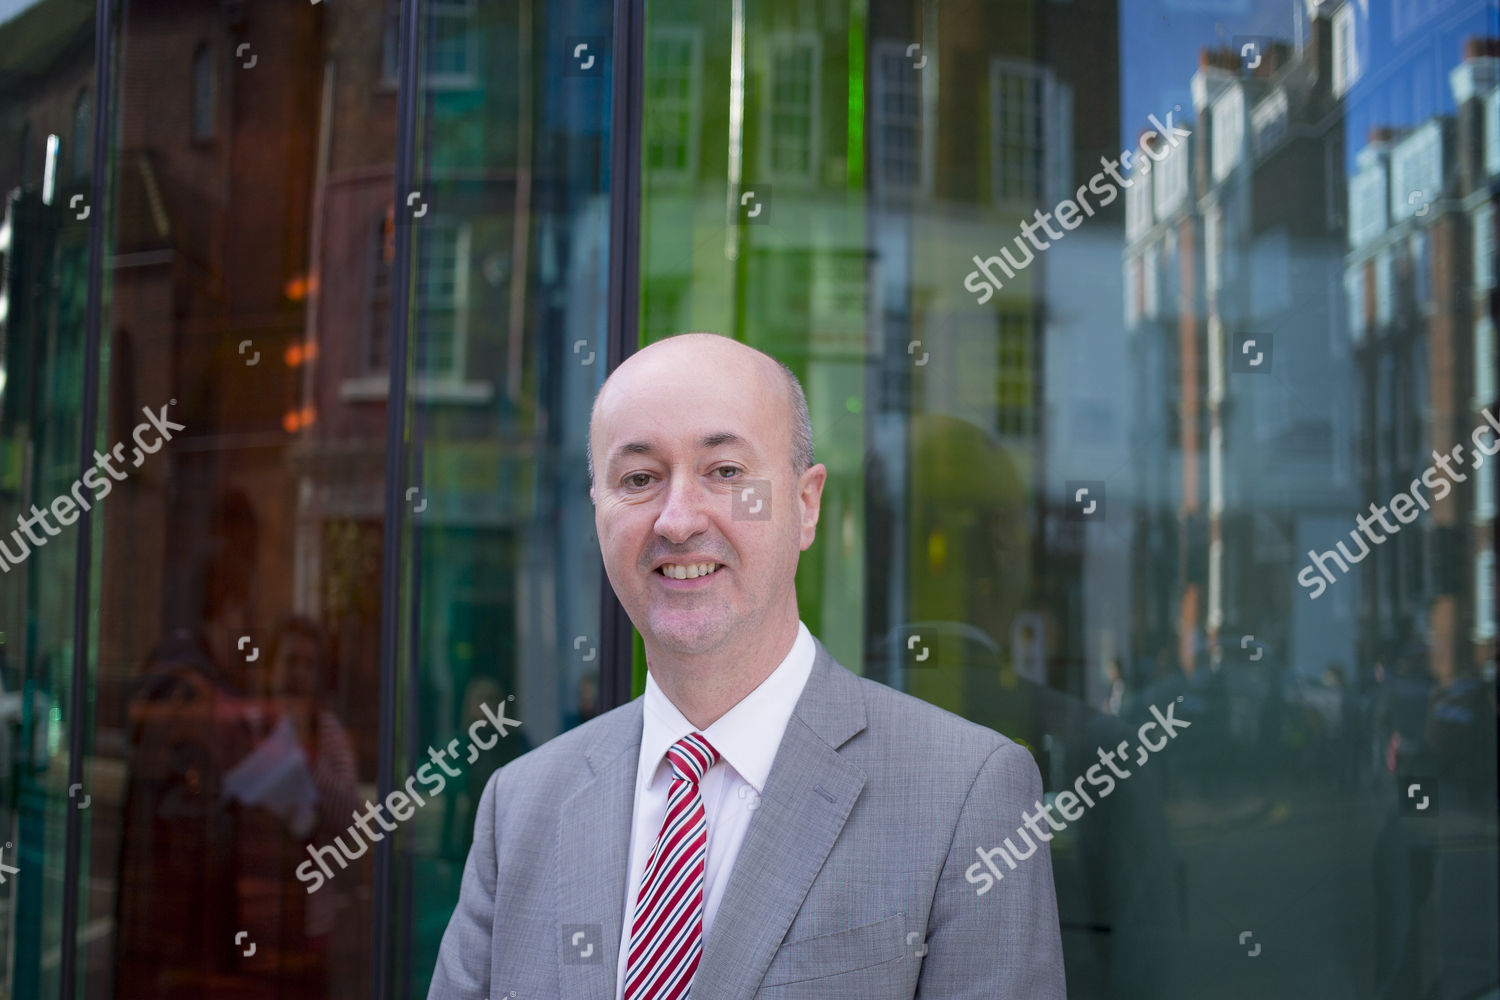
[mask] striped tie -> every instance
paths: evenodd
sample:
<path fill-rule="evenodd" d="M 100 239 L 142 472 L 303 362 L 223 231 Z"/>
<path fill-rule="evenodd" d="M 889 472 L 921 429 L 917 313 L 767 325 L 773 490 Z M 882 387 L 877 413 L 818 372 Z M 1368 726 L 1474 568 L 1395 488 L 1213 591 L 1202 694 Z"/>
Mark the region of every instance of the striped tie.
<path fill-rule="evenodd" d="M 692 733 L 669 748 L 666 754 L 674 772 L 663 826 L 646 866 L 635 910 L 623 1000 L 680 1000 L 687 997 L 701 954 L 703 899 L 707 825 L 698 781 L 720 759 L 717 750 L 699 733 Z"/>

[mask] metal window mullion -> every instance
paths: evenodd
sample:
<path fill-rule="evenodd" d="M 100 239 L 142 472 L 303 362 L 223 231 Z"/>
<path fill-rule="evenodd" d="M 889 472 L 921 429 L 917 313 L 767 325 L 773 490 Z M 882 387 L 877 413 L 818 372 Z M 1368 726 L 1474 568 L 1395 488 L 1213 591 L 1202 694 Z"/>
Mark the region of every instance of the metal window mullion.
<path fill-rule="evenodd" d="M 381 802 L 393 787 L 396 740 L 396 676 L 401 609 L 400 604 L 401 556 L 406 458 L 404 415 L 406 399 L 408 322 L 413 279 L 411 267 L 412 226 L 395 223 L 395 253 L 391 268 L 391 318 L 389 344 L 389 385 L 387 396 L 386 455 L 382 566 L 377 795 Z M 398 27 L 398 124 L 393 201 L 396 221 L 408 210 L 405 193 L 413 189 L 416 119 L 422 97 L 418 77 L 420 31 L 418 0 L 400 0 Z M 392 841 L 383 837 L 375 844 L 374 937 L 372 952 L 372 997 L 376 1000 L 390 1000 L 389 973 L 392 935 L 391 920 Z"/>
<path fill-rule="evenodd" d="M 612 51 L 610 206 L 607 358 L 606 376 L 634 352 L 639 339 L 639 241 L 642 152 L 642 107 L 645 0 L 615 0 Z M 601 574 L 601 655 L 598 703 L 602 712 L 631 700 L 633 649 L 631 624 L 609 583 L 607 574 Z"/>
<path fill-rule="evenodd" d="M 89 227 L 86 280 L 87 284 L 83 358 L 82 413 L 79 448 L 80 476 L 93 466 L 98 417 L 100 324 L 102 320 L 102 265 L 109 134 L 112 66 L 111 58 L 112 0 L 97 0 L 95 14 L 95 102 L 89 204 L 95 207 Z M 93 512 L 85 507 L 78 517 L 78 544 L 75 557 L 73 661 L 69 705 L 69 785 L 81 784 L 87 730 L 87 704 L 85 693 L 88 670 L 90 590 L 92 564 Z M 76 957 L 82 810 L 65 809 L 64 880 L 61 922 L 59 996 L 67 1000 L 77 995 Z"/>

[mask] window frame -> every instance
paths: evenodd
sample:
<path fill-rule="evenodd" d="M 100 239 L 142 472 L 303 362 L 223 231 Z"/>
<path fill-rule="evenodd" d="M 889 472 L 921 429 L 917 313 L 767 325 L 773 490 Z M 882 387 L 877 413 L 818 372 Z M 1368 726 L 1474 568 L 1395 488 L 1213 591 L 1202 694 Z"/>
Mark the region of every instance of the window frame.
<path fill-rule="evenodd" d="M 478 8 L 476 0 L 433 0 L 423 8 L 427 21 L 422 36 L 425 49 L 420 65 L 424 71 L 421 77 L 423 89 L 429 91 L 450 91 L 473 90 L 479 87 L 478 71 L 479 39 L 476 27 Z M 439 17 L 464 21 L 463 28 L 465 70 L 455 73 L 430 73 L 425 70 L 430 63 L 431 49 L 436 33 L 433 29 L 435 20 Z M 398 42 L 400 9 L 399 0 L 386 0 L 380 49 L 380 88 L 395 91 L 399 82 L 399 46 Z"/>
<path fill-rule="evenodd" d="M 815 185 L 819 179 L 821 158 L 821 86 L 822 46 L 821 39 L 814 31 L 771 31 L 767 36 L 766 83 L 760 103 L 760 122 L 761 134 L 759 162 L 762 175 L 772 184 Z M 808 123 L 807 151 L 808 159 L 807 169 L 803 171 L 790 170 L 777 165 L 774 150 L 779 135 L 773 126 L 780 112 L 776 106 L 777 72 L 777 57 L 802 48 L 808 55 L 809 66 L 807 119 Z"/>
<path fill-rule="evenodd" d="M 1046 146 L 1045 68 L 1030 62 L 1000 57 L 991 58 L 989 73 L 989 106 L 988 111 L 991 200 L 993 204 L 1004 206 L 1022 203 L 1029 205 L 1044 201 L 1047 193 L 1046 166 Z M 1020 145 L 1019 136 L 1006 134 L 1001 122 L 1003 103 L 1001 91 L 1005 78 L 1015 81 L 1025 81 L 1032 90 L 1024 99 L 1034 107 L 1031 115 L 1034 135 L 1025 138 L 1030 145 L 1023 151 L 1033 161 L 1029 190 L 1017 191 L 1014 185 L 1006 183 L 1008 146 Z"/>
<path fill-rule="evenodd" d="M 643 102 L 642 119 L 641 154 L 646 176 L 671 182 L 689 182 L 695 177 L 699 154 L 702 107 L 701 94 L 702 54 L 702 28 L 683 25 L 661 25 L 653 28 L 646 39 L 642 86 Z M 659 139 L 653 138 L 647 123 L 648 116 L 660 115 L 663 104 L 680 119 L 685 113 L 686 133 L 682 138 L 684 149 L 684 165 L 679 169 L 668 169 L 661 166 L 649 165 L 652 149 L 660 146 Z M 686 101 L 650 97 L 653 84 L 663 80 L 658 60 L 653 57 L 654 47 L 668 41 L 685 42 L 688 46 Z"/>
<path fill-rule="evenodd" d="M 886 39 L 874 43 L 871 48 L 873 72 L 871 76 L 873 128 L 871 132 L 872 154 L 872 180 L 879 191 L 889 195 L 928 196 L 932 195 L 935 154 L 935 112 L 936 96 L 929 82 L 933 77 L 915 69 L 906 53 L 907 47 L 898 41 Z M 887 167 L 891 150 L 887 140 L 887 130 L 909 126 L 916 134 L 915 183 L 894 180 Z M 894 116 L 887 114 L 886 105 L 894 90 L 885 71 L 887 65 L 899 66 L 904 64 L 915 86 L 917 110 L 915 118 L 893 121 Z"/>

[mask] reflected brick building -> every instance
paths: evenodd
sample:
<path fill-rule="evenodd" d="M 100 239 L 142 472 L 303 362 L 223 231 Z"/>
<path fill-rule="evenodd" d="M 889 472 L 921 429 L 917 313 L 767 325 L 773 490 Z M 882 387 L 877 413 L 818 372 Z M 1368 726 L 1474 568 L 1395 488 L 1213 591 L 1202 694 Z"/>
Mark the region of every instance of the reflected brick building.
<path fill-rule="evenodd" d="M 1192 84 L 1195 126 L 1188 159 L 1168 162 L 1127 194 L 1126 307 L 1141 406 L 1135 441 L 1144 446 L 1142 480 L 1153 484 L 1138 562 L 1146 573 L 1141 626 L 1158 657 L 1191 672 L 1269 649 L 1277 662 L 1310 677 L 1353 656 L 1353 620 L 1327 602 L 1312 610 L 1294 584 L 1302 550 L 1352 504 L 1349 352 L 1338 333 L 1342 323 L 1339 283 L 1343 229 L 1343 122 L 1335 89 L 1333 20 L 1327 8 L 1311 6 L 1305 34 L 1298 45 L 1258 40 L 1261 51 L 1203 50 Z"/>
<path fill-rule="evenodd" d="M 1448 75 L 1456 114 L 1432 116 L 1408 127 L 1375 127 L 1358 153 L 1357 168 L 1350 180 L 1349 245 L 1344 277 L 1352 342 L 1360 376 L 1360 493 L 1381 502 L 1402 491 L 1440 455 L 1452 456 L 1456 444 L 1465 449 L 1452 464 L 1467 479 L 1418 523 L 1380 547 L 1364 568 L 1359 615 L 1363 659 L 1372 663 L 1425 662 L 1440 681 L 1492 661 L 1495 637 L 1493 528 L 1496 482 L 1486 469 L 1474 471 L 1473 428 L 1485 426 L 1480 410 L 1495 401 L 1495 336 L 1488 298 L 1495 284 L 1493 188 L 1500 174 L 1500 107 L 1497 103 L 1497 42 L 1471 38 Z"/>

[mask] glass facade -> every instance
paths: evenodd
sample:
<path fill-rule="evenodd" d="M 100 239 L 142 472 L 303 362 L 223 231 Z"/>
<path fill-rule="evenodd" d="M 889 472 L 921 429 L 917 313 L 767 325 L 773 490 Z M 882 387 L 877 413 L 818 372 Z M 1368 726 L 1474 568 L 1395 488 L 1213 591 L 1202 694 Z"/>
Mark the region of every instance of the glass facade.
<path fill-rule="evenodd" d="M 1023 742 L 1056 806 L 1101 788 L 1051 841 L 1070 997 L 1500 997 L 1496 683 L 1497 195 L 1500 191 L 1500 7 L 1472 0 L 1060 0 L 651 2 L 0 0 L 0 997 L 423 997 L 454 902 L 484 780 L 498 766 L 642 690 L 644 657 L 602 574 L 584 456 L 591 400 L 611 368 L 638 347 L 687 330 L 719 331 L 781 358 L 804 383 L 826 484 L 817 540 L 798 566 L 800 616 L 842 664 Z M 413 801 L 397 825 L 354 822 L 367 804 L 404 787 Z M 1118 760 L 1110 750 L 1159 738 L 1159 751 Z"/>

